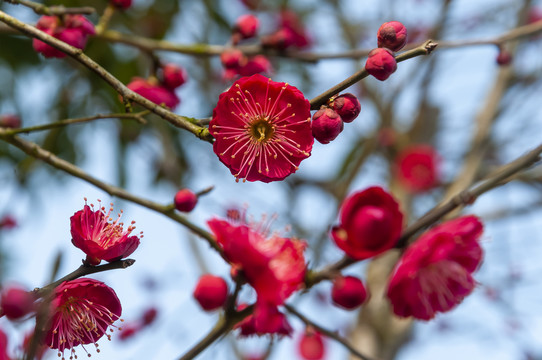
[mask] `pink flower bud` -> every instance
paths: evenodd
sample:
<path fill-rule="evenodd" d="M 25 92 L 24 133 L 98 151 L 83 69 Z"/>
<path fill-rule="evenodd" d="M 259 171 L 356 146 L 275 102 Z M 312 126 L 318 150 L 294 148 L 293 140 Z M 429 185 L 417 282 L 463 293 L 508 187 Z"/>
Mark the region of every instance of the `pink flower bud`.
<path fill-rule="evenodd" d="M 387 48 L 393 51 L 398 51 L 403 48 L 407 41 L 407 31 L 405 26 L 401 23 L 397 21 L 385 22 L 387 23 L 382 24 L 377 33 L 378 43 L 378 48 Z"/>
<path fill-rule="evenodd" d="M 172 90 L 182 85 L 186 82 L 187 78 L 186 71 L 181 67 L 174 64 L 167 64 L 162 68 L 163 80 L 163 85 L 168 88 Z"/>
<path fill-rule="evenodd" d="M 354 309 L 361 305 L 367 299 L 367 292 L 362 282 L 359 278 L 351 276 L 339 276 L 334 280 L 332 290 L 332 300 L 334 304 L 345 309 L 350 310 Z"/>
<path fill-rule="evenodd" d="M 239 17 L 236 22 L 234 28 L 234 32 L 240 35 L 244 39 L 251 38 L 255 36 L 258 30 L 259 26 L 259 21 L 257 17 L 251 14 L 246 14 Z"/>
<path fill-rule="evenodd" d="M 496 60 L 497 64 L 501 66 L 505 66 L 510 65 L 513 59 L 511 53 L 501 48 L 499 50 L 499 54 L 497 55 Z"/>
<path fill-rule="evenodd" d="M 110 0 L 110 3 L 114 6 L 120 9 L 125 9 L 129 8 L 132 4 L 132 0 Z"/>
<path fill-rule="evenodd" d="M 249 76 L 260 73 L 270 73 L 272 68 L 270 61 L 263 55 L 257 55 L 251 59 L 243 66 L 239 70 L 239 74 L 242 76 Z"/>
<path fill-rule="evenodd" d="M 220 277 L 208 274 L 201 276 L 194 291 L 193 296 L 205 311 L 210 311 L 218 309 L 224 305 L 228 294 L 228 289 L 226 281 Z"/>
<path fill-rule="evenodd" d="M 423 144 L 412 145 L 400 151 L 397 157 L 395 166 L 397 177 L 401 185 L 411 192 L 417 193 L 429 190 L 438 185 L 440 178 L 440 156 L 432 146 Z"/>
<path fill-rule="evenodd" d="M 30 293 L 23 288 L 15 285 L 16 286 L 11 286 L 3 291 L 0 298 L 0 306 L 4 315 L 10 320 L 14 320 L 19 319 L 23 317 L 34 310 L 34 305 L 35 297 Z"/>
<path fill-rule="evenodd" d="M 348 123 L 352 122 L 359 114 L 361 109 L 360 103 L 356 96 L 350 93 L 346 93 L 339 96 L 334 99 L 330 105 L 331 108 L 336 111 L 341 118 L 343 122 Z"/>
<path fill-rule="evenodd" d="M 120 341 L 124 341 L 133 337 L 141 330 L 141 326 L 138 324 L 126 324 L 122 326 L 122 330 L 119 333 L 118 337 Z"/>
<path fill-rule="evenodd" d="M 0 127 L 7 128 L 11 128 L 16 129 L 21 127 L 21 119 L 16 115 L 11 114 L 8 114 L 4 115 L 0 115 Z"/>
<path fill-rule="evenodd" d="M 300 339 L 298 346 L 299 352 L 302 358 L 306 360 L 321 360 L 324 358 L 325 350 L 324 342 L 320 333 L 315 331 L 308 327 Z"/>
<path fill-rule="evenodd" d="M 315 139 L 321 143 L 326 144 L 330 142 L 336 138 L 342 131 L 344 126 L 343 122 L 340 116 L 333 110 L 329 108 L 324 108 L 319 110 L 313 115 L 312 124 L 312 133 Z"/>
<path fill-rule="evenodd" d="M 220 55 L 220 59 L 222 64 L 225 69 L 233 69 L 237 70 L 246 64 L 247 60 L 246 56 L 238 49 L 227 49 Z"/>
<path fill-rule="evenodd" d="M 143 79 L 138 77 L 134 77 L 130 83 L 126 85 L 129 89 L 137 93 L 143 97 L 159 105 L 164 105 L 172 109 L 180 104 L 180 100 L 175 93 L 175 92 L 170 89 L 155 83 L 150 79 Z"/>
<path fill-rule="evenodd" d="M 142 325 L 145 326 L 149 325 L 154 322 L 157 316 L 158 312 L 157 308 L 153 307 L 151 307 L 144 312 L 142 318 Z"/>
<path fill-rule="evenodd" d="M 397 68 L 397 64 L 393 54 L 389 49 L 385 48 L 375 48 L 368 54 L 368 58 L 366 62 L 365 68 L 369 74 L 382 81 L 386 80 L 391 74 L 395 72 Z"/>
<path fill-rule="evenodd" d="M 197 203 L 198 199 L 197 195 L 188 189 L 181 189 L 175 194 L 174 201 L 175 208 L 180 211 L 184 212 L 188 212 L 192 211 L 195 207 Z"/>

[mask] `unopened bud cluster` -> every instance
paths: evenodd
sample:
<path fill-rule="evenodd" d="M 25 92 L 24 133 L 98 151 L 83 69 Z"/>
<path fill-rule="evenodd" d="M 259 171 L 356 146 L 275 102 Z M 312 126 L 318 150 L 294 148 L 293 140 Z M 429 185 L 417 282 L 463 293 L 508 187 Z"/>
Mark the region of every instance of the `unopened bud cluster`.
<path fill-rule="evenodd" d="M 392 21 L 382 24 L 377 33 L 378 44 L 378 48 L 372 50 L 368 55 L 365 67 L 369 74 L 382 81 L 386 80 L 391 74 L 395 72 L 397 68 L 397 64 L 394 56 L 394 52 L 401 50 L 407 42 L 407 31 L 405 26 L 401 23 L 397 21 Z"/>
<path fill-rule="evenodd" d="M 344 123 L 350 123 L 359 115 L 361 108 L 360 103 L 356 96 L 350 93 L 346 93 L 331 99 L 326 106 L 324 106 L 313 115 L 312 120 L 312 132 L 315 139 L 323 144 L 327 144 L 336 138 L 342 131 L 344 127 Z"/>

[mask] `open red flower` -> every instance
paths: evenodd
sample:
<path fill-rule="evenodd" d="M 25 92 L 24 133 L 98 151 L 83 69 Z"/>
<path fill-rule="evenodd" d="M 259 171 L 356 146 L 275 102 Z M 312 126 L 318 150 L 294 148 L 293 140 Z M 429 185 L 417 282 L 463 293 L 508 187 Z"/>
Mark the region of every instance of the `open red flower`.
<path fill-rule="evenodd" d="M 55 289 L 51 306 L 51 314 L 50 327 L 45 337 L 44 343 L 53 349 L 58 349 L 60 357 L 67 348 L 71 355 L 75 355 L 75 346 L 93 343 L 97 346 L 96 342 L 104 335 L 110 339 L 110 335 L 106 333 L 115 321 L 119 319 L 122 311 L 121 304 L 113 289 L 101 282 L 90 278 L 80 278 L 75 280 L 64 282 Z"/>
<path fill-rule="evenodd" d="M 66 14 L 61 18 L 57 16 L 41 16 L 36 25 L 36 28 L 70 45 L 83 50 L 86 45 L 89 36 L 95 34 L 94 25 L 82 15 L 78 15 Z M 65 53 L 37 39 L 33 39 L 33 49 L 46 57 L 51 57 L 62 58 L 66 56 Z"/>
<path fill-rule="evenodd" d="M 168 108 L 173 109 L 180 104 L 180 100 L 177 96 L 173 90 L 159 84 L 155 78 L 155 82 L 149 79 L 143 79 L 138 77 L 134 77 L 131 82 L 126 86 L 133 91 L 145 98 L 159 105 L 164 105 Z"/>
<path fill-rule="evenodd" d="M 437 312 L 445 312 L 450 310 L 462 301 L 475 288 L 475 281 L 471 275 L 480 265 L 482 258 L 482 250 L 478 242 L 483 230 L 483 226 L 476 216 L 465 216 L 444 223 L 429 230 L 421 235 L 419 239 L 406 250 L 396 267 L 390 281 L 387 294 L 390 300 L 395 314 L 404 317 L 412 316 L 418 319 L 428 320 L 433 318 Z"/>
<path fill-rule="evenodd" d="M 142 234 L 129 236 L 135 228 L 133 220 L 126 230 L 123 229 L 124 224 L 120 221 L 122 210 L 118 217 L 114 222 L 110 216 L 113 209 L 112 204 L 107 214 L 100 202 L 100 208 L 95 211 L 92 204 L 89 206 L 85 203 L 83 210 L 78 211 L 70 218 L 71 226 L 72 243 L 83 251 L 87 256 L 87 261 L 89 264 L 96 265 L 102 260 L 110 262 L 122 259 L 132 254 L 139 245 Z"/>
<path fill-rule="evenodd" d="M 428 190 L 434 187 L 439 182 L 439 157 L 435 149 L 429 145 L 413 145 L 402 150 L 396 160 L 396 170 L 398 178 L 401 184 L 412 192 L 420 192 Z"/>
<path fill-rule="evenodd" d="M 340 225 L 333 228 L 331 234 L 336 244 L 351 258 L 361 260 L 375 256 L 394 247 L 401 233 L 403 217 L 398 204 L 391 195 L 379 187 L 371 187 L 366 190 L 354 193 L 345 199 L 341 207 Z"/>
<path fill-rule="evenodd" d="M 256 74 L 252 76 L 241 78 L 232 85 L 230 89 L 220 95 L 218 103 L 214 110 L 209 129 L 215 140 L 213 150 L 236 178 L 251 181 L 269 182 L 283 179 L 297 170 L 301 161 L 310 155 L 314 139 L 311 131 L 309 102 L 298 89 L 285 83 L 274 82 L 264 76 Z"/>

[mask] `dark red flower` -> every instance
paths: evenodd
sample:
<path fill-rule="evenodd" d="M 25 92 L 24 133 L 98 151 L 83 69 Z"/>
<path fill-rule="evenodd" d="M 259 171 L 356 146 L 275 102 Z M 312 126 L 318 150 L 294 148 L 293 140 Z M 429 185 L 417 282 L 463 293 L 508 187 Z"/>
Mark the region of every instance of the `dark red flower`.
<path fill-rule="evenodd" d="M 202 308 L 207 311 L 215 310 L 223 306 L 226 301 L 228 293 L 228 289 L 226 281 L 220 277 L 208 274 L 201 276 L 194 290 L 193 295 Z"/>
<path fill-rule="evenodd" d="M 174 91 L 163 86 L 158 84 L 151 80 L 146 80 L 135 76 L 127 86 L 129 89 L 137 93 L 143 97 L 159 105 L 164 105 L 169 108 L 173 109 L 180 104 L 180 100 L 177 96 Z"/>
<path fill-rule="evenodd" d="M 359 278 L 352 276 L 339 276 L 333 281 L 332 292 L 331 294 L 333 303 L 338 306 L 348 310 L 351 310 L 356 308 L 363 304 L 367 298 L 367 292 L 362 282 Z"/>
<path fill-rule="evenodd" d="M 189 212 L 193 210 L 197 204 L 198 198 L 195 193 L 188 189 L 181 189 L 175 194 L 174 201 L 175 208 L 180 211 L 185 212 Z"/>
<path fill-rule="evenodd" d="M 35 296 L 19 285 L 15 285 L 4 288 L 0 297 L 0 313 L 1 313 L 11 320 L 16 320 L 21 318 L 35 310 L 34 300 L 36 300 Z"/>
<path fill-rule="evenodd" d="M 45 344 L 54 349 L 58 349 L 60 358 L 66 349 L 70 350 L 70 355 L 75 355 L 74 346 L 95 343 L 104 335 L 110 339 L 111 335 L 106 333 L 110 327 L 114 327 L 113 323 L 120 318 L 122 310 L 121 304 L 113 289 L 101 282 L 90 278 L 80 278 L 75 280 L 64 282 L 54 290 L 54 296 L 51 306 L 51 314 L 50 327 L 44 339 Z"/>
<path fill-rule="evenodd" d="M 370 53 L 369 51 L 367 62 L 366 60 L 365 68 L 367 72 L 378 80 L 383 81 L 387 79 L 391 74 L 395 72 L 397 68 L 397 64 L 393 54 L 389 49 L 385 48 L 372 49 Z"/>
<path fill-rule="evenodd" d="M 330 108 L 336 111 L 341 118 L 343 122 L 348 123 L 352 122 L 359 114 L 361 110 L 361 106 L 359 101 L 356 96 L 350 93 L 345 93 L 338 96 L 329 104 Z"/>
<path fill-rule="evenodd" d="M 314 142 L 311 130 L 310 117 L 310 105 L 308 101 L 298 89 L 285 83 L 274 82 L 263 76 L 257 74 L 250 77 L 241 78 L 232 85 L 230 89 L 220 95 L 218 103 L 214 110 L 209 129 L 215 140 L 213 147 L 214 151 L 237 179 L 268 182 L 281 180 L 297 170 L 301 161 L 309 156 Z"/>
<path fill-rule="evenodd" d="M 173 90 L 185 83 L 187 79 L 187 75 L 185 70 L 181 67 L 175 64 L 170 63 L 163 66 L 162 68 L 163 82 L 162 82 L 165 87 L 171 90 Z"/>
<path fill-rule="evenodd" d="M 85 205 L 83 210 L 78 211 L 70 218 L 71 226 L 72 243 L 83 251 L 87 256 L 87 261 L 89 264 L 96 265 L 102 260 L 110 262 L 122 259 L 133 253 L 139 245 L 142 234 L 138 235 L 128 236 L 135 228 L 133 220 L 125 231 L 123 227 L 124 223 L 120 222 L 122 211 L 114 222 L 110 216 L 113 210 L 112 203 L 108 213 L 105 212 L 105 208 L 99 203 L 100 208 L 94 212 L 94 205 L 88 206 L 85 198 Z"/>
<path fill-rule="evenodd" d="M 132 0 L 110 0 L 110 3 L 116 7 L 120 9 L 125 9 L 129 8 L 132 4 Z"/>
<path fill-rule="evenodd" d="M 354 193 L 345 199 L 341 207 L 340 225 L 332 229 L 332 236 L 336 244 L 351 258 L 361 260 L 375 256 L 394 247 L 401 233 L 403 217 L 398 204 L 391 195 L 379 187 L 371 187 L 366 190 Z"/>
<path fill-rule="evenodd" d="M 155 307 L 151 307 L 144 311 L 144 312 L 141 319 L 142 326 L 147 326 L 151 324 L 156 320 L 158 313 L 158 309 Z"/>
<path fill-rule="evenodd" d="M 378 41 L 378 47 L 380 48 L 384 47 L 389 49 L 392 51 L 398 51 L 403 48 L 407 41 L 407 30 L 405 26 L 400 22 L 396 21 L 386 22 L 387 23 L 382 24 L 378 31 L 377 35 Z"/>
<path fill-rule="evenodd" d="M 210 219 L 208 224 L 216 238 L 219 245 L 223 248 L 225 256 L 230 263 L 242 271 L 249 284 L 256 290 L 259 302 L 266 302 L 277 306 L 282 305 L 288 297 L 302 286 L 306 268 L 303 252 L 305 248 L 305 243 L 296 239 L 284 238 L 275 233 L 269 236 L 266 224 L 249 225 L 244 223 L 234 224 L 224 220 L 216 219 Z"/>
<path fill-rule="evenodd" d="M 390 281 L 387 293 L 395 314 L 404 317 L 412 316 L 418 319 L 427 320 L 431 319 L 439 312 L 445 312 L 452 309 L 471 293 L 475 286 L 475 281 L 471 275 L 480 265 L 483 253 L 479 243 L 479 239 L 483 230 L 483 224 L 474 216 L 464 216 L 444 223 L 427 231 L 414 243 L 407 249 L 396 266 Z"/>
<path fill-rule="evenodd" d="M 65 14 L 62 19 L 57 16 L 41 16 L 36 25 L 36 28 L 70 45 L 83 50 L 86 45 L 89 36 L 95 34 L 94 25 L 81 15 L 77 15 Z M 36 51 L 47 57 L 53 57 L 62 58 L 66 56 L 65 53 L 37 39 L 33 39 L 33 46 Z"/>
<path fill-rule="evenodd" d="M 303 359 L 308 360 L 323 360 L 325 353 L 325 346 L 324 342 L 320 333 L 310 328 L 307 328 L 301 337 L 298 344 L 298 349 L 300 354 Z"/>
<path fill-rule="evenodd" d="M 313 116 L 312 123 L 312 134 L 316 140 L 323 144 L 327 144 L 336 138 L 342 131 L 344 127 L 343 121 L 339 115 L 332 109 L 325 107 L 316 112 Z"/>
<path fill-rule="evenodd" d="M 396 173 L 401 184 L 406 188 L 412 192 L 422 192 L 430 189 L 437 185 L 439 178 L 439 157 L 435 149 L 429 145 L 413 145 L 402 150 L 398 155 L 396 161 Z"/>

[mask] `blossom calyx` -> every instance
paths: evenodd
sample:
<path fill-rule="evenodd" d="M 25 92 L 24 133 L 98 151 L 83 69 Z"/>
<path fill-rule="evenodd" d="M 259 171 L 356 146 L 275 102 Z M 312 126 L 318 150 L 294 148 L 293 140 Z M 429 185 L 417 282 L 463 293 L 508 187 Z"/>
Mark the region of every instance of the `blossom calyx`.
<path fill-rule="evenodd" d="M 196 300 L 205 311 L 210 311 L 215 310 L 223 306 L 226 301 L 228 293 L 228 289 L 226 281 L 220 277 L 208 274 L 201 276 L 194 290 L 193 295 Z"/>
<path fill-rule="evenodd" d="M 329 107 L 335 111 L 341 118 L 343 122 L 348 123 L 352 122 L 359 114 L 361 110 L 361 106 L 359 101 L 357 97 L 350 93 L 346 93 L 340 95 L 336 97 L 330 102 Z"/>
<path fill-rule="evenodd" d="M 332 289 L 331 295 L 333 303 L 338 306 L 347 310 L 352 310 L 364 303 L 367 298 L 367 292 L 362 282 L 359 278 L 352 276 L 339 276 L 334 279 Z"/>
<path fill-rule="evenodd" d="M 337 112 L 331 108 L 323 107 L 314 114 L 312 120 L 312 134 L 316 140 L 323 144 L 327 144 L 336 138 L 342 131 L 344 127 L 343 121 Z"/>
<path fill-rule="evenodd" d="M 377 255 L 394 247 L 400 236 L 402 227 L 403 217 L 398 204 L 392 196 L 380 187 L 371 187 L 365 190 L 357 192 L 346 198 L 341 206 L 340 224 L 332 229 L 331 235 L 336 244 L 350 257 L 357 260 L 363 260 Z"/>
<path fill-rule="evenodd" d="M 392 22 L 387 22 L 381 25 L 377 33 L 378 43 L 378 48 L 387 48 L 394 52 L 398 51 L 403 48 L 407 41 L 407 30 L 405 26 L 400 22 L 396 21 L 390 21 Z"/>
<path fill-rule="evenodd" d="M 383 81 L 387 79 L 391 74 L 395 72 L 397 68 L 397 64 L 394 56 L 392 51 L 386 48 L 377 48 L 370 51 L 365 66 L 366 71 L 371 75 L 379 80 Z"/>

